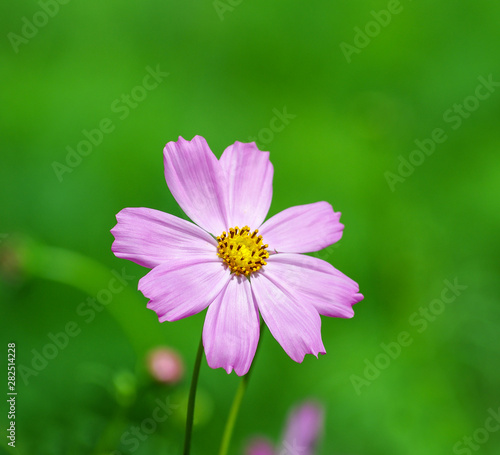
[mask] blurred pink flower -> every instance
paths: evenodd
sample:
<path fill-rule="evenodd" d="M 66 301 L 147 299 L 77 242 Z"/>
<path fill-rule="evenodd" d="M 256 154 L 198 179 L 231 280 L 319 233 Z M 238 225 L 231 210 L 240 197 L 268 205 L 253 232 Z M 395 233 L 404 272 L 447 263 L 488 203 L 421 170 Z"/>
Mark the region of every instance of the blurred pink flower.
<path fill-rule="evenodd" d="M 319 405 L 313 402 L 305 402 L 291 411 L 285 430 L 284 436 L 280 444 L 275 448 L 272 444 L 261 438 L 256 438 L 248 444 L 245 451 L 245 455 L 314 455 L 317 444 L 323 430 L 324 420 L 324 415 L 323 408 Z"/>
<path fill-rule="evenodd" d="M 353 316 L 352 306 L 363 298 L 356 283 L 325 261 L 301 254 L 320 250 L 338 241 L 342 237 L 343 226 L 339 221 L 340 215 L 326 201 L 288 208 L 264 222 L 271 204 L 273 169 L 268 152 L 259 151 L 255 143 L 236 143 L 228 147 L 218 161 L 203 137 L 197 136 L 191 141 L 168 142 L 164 150 L 165 177 L 172 195 L 195 224 L 166 213 L 146 208 L 126 208 L 117 214 L 117 224 L 111 231 L 116 238 L 111 249 L 117 257 L 128 259 L 153 270 L 139 281 L 139 288 L 149 300 L 148 307 L 156 312 L 161 322 L 178 320 L 200 312 L 208 307 L 203 332 L 203 342 L 208 363 L 213 368 L 223 367 L 229 374 L 233 369 L 239 375 L 246 375 L 252 362 L 259 339 L 260 314 L 275 338 L 294 361 L 302 362 L 305 354 L 325 354 L 320 331 L 320 315 L 348 318 Z"/>
<path fill-rule="evenodd" d="M 184 364 L 179 354 L 175 351 L 169 348 L 163 347 L 158 347 L 149 352 L 147 359 L 147 364 L 148 370 L 154 379 L 155 379 L 159 382 L 170 384 L 174 384 L 178 382 L 182 379 L 184 372 Z"/>

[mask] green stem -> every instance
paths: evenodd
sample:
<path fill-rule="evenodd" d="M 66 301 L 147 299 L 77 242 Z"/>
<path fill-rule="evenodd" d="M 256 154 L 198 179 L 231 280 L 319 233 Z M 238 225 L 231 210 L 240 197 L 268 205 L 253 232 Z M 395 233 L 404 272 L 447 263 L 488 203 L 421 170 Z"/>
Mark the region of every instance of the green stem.
<path fill-rule="evenodd" d="M 219 455 L 227 455 L 236 421 L 244 395 L 246 391 L 257 353 L 260 346 L 260 339 L 262 338 L 263 330 L 265 324 L 261 321 L 260 336 L 258 347 L 251 366 L 247 374 L 242 379 L 236 392 L 226 424 L 222 438 Z"/>
<path fill-rule="evenodd" d="M 249 378 L 249 373 L 247 373 L 242 379 L 240 383 L 236 392 L 224 431 L 222 439 L 220 448 L 219 455 L 226 455 L 228 451 L 233 431 L 239 411 L 241 403 L 247 387 Z"/>
<path fill-rule="evenodd" d="M 190 451 L 191 439 L 193 424 L 196 393 L 201 361 L 203 354 L 204 350 L 203 345 L 203 337 L 201 337 L 199 345 L 195 362 L 191 384 L 190 389 L 187 413 L 186 424 L 185 437 L 183 455 L 189 455 Z"/>

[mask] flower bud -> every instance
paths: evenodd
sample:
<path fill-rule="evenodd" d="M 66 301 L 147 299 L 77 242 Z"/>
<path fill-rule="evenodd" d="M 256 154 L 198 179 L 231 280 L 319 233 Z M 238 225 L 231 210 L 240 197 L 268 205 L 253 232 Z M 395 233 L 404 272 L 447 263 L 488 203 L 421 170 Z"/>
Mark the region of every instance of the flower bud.
<path fill-rule="evenodd" d="M 147 359 L 147 364 L 148 370 L 154 379 L 161 383 L 172 384 L 178 383 L 182 378 L 184 374 L 184 362 L 178 353 L 170 348 L 162 347 L 158 347 L 149 352 Z"/>

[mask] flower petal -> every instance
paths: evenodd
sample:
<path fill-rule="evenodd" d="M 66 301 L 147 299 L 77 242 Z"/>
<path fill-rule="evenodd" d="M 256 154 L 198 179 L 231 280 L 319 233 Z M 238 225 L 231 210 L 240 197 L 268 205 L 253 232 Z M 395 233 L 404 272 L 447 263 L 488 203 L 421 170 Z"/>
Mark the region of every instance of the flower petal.
<path fill-rule="evenodd" d="M 286 289 L 273 272 L 269 263 L 262 271 L 253 274 L 251 280 L 254 296 L 261 314 L 274 337 L 293 360 L 299 363 L 303 361 L 305 354 L 309 353 L 317 356 L 318 352 L 324 354 L 325 350 L 321 338 L 321 322 L 319 314 L 313 306 L 297 301 L 292 289 Z"/>
<path fill-rule="evenodd" d="M 247 373 L 254 357 L 259 338 L 260 321 L 257 307 L 254 301 L 249 281 L 246 277 L 232 275 L 228 285 L 216 298 L 209 307 L 207 313 L 203 330 L 203 339 L 208 365 L 212 368 L 224 368 L 228 374 L 234 369 L 237 375 L 241 376 Z"/>
<path fill-rule="evenodd" d="M 211 304 L 230 279 L 230 275 L 221 261 L 217 258 L 213 259 L 201 256 L 197 258 L 182 259 L 164 263 L 156 267 L 139 281 L 139 289 L 149 300 L 147 307 L 155 311 L 159 318 L 160 322 L 178 320 L 198 313 Z"/>
<path fill-rule="evenodd" d="M 325 201 L 304 205 L 291 207 L 273 216 L 262 225 L 258 232 L 263 236 L 263 241 L 269 245 L 269 250 L 274 250 L 278 252 L 295 253 L 304 253 L 318 251 L 336 242 L 342 237 L 343 225 L 339 221 L 341 213 L 333 211 L 332 206 Z"/>
<path fill-rule="evenodd" d="M 160 211 L 146 208 L 125 208 L 116 215 L 117 223 L 111 231 L 115 238 L 112 247 L 112 251 L 117 257 L 127 259 L 145 267 L 152 268 L 162 263 L 184 257 L 192 257 L 198 255 L 212 254 L 216 258 L 217 250 L 217 242 L 206 232 L 194 224 L 190 222 Z"/>
<path fill-rule="evenodd" d="M 323 429 L 324 417 L 324 412 L 321 406 L 313 402 L 306 402 L 292 411 L 288 419 L 286 431 L 282 444 L 282 449 L 285 451 L 280 450 L 276 453 L 292 453 L 298 455 L 314 455 L 318 440 Z"/>
<path fill-rule="evenodd" d="M 225 175 L 219 162 L 210 149 L 205 139 L 196 135 L 191 142 L 179 137 L 179 141 L 167 143 L 164 150 L 165 176 L 167 184 L 172 194 L 185 213 L 198 225 L 214 235 L 218 235 L 228 228 L 227 219 L 227 197 L 225 191 L 226 184 Z"/>
<path fill-rule="evenodd" d="M 246 225 L 253 229 L 257 228 L 261 225 L 268 213 L 272 198 L 273 167 L 269 159 L 269 152 L 260 151 L 254 142 L 250 143 L 235 142 L 224 151 L 220 159 L 220 163 L 226 175 L 228 187 L 229 227 L 242 227 Z"/>
<path fill-rule="evenodd" d="M 352 306 L 363 299 L 363 295 L 359 293 L 359 285 L 327 262 L 317 258 L 299 254 L 272 254 L 267 260 L 266 269 L 270 269 L 284 287 L 290 290 L 299 301 L 313 305 L 320 314 L 332 317 L 349 318 L 355 316 Z"/>

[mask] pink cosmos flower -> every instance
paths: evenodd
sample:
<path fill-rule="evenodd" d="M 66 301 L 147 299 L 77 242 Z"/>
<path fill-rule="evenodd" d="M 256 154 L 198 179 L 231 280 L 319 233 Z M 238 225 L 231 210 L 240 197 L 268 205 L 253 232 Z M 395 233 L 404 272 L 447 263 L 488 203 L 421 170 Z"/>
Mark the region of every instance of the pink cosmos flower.
<path fill-rule="evenodd" d="M 313 402 L 305 402 L 292 410 L 289 416 L 284 436 L 279 446 L 275 448 L 270 442 L 262 438 L 257 438 L 250 442 L 246 448 L 245 455 L 314 455 L 318 440 L 323 430 L 324 420 L 324 412 L 321 406 Z"/>
<path fill-rule="evenodd" d="M 117 224 L 111 231 L 115 238 L 112 248 L 115 256 L 133 261 L 152 270 L 139 281 L 139 289 L 149 300 L 148 307 L 156 312 L 160 322 L 178 320 L 200 312 L 208 307 L 203 330 L 203 342 L 208 365 L 241 375 L 248 373 L 258 343 L 260 322 L 259 313 L 275 338 L 293 360 L 300 363 L 306 354 L 326 353 L 321 338 L 321 315 L 346 318 L 353 317 L 352 305 L 363 299 L 357 284 L 325 261 L 301 254 L 320 250 L 338 241 L 342 237 L 343 226 L 339 221 L 340 215 L 326 201 L 288 208 L 264 222 L 271 203 L 273 170 L 268 152 L 259 151 L 255 143 L 237 142 L 226 149 L 218 161 L 203 137 L 197 136 L 190 141 L 181 138 L 164 146 L 164 161 L 166 182 L 173 196 L 194 224 L 169 214 L 146 208 L 125 208 L 117 214 Z"/>

